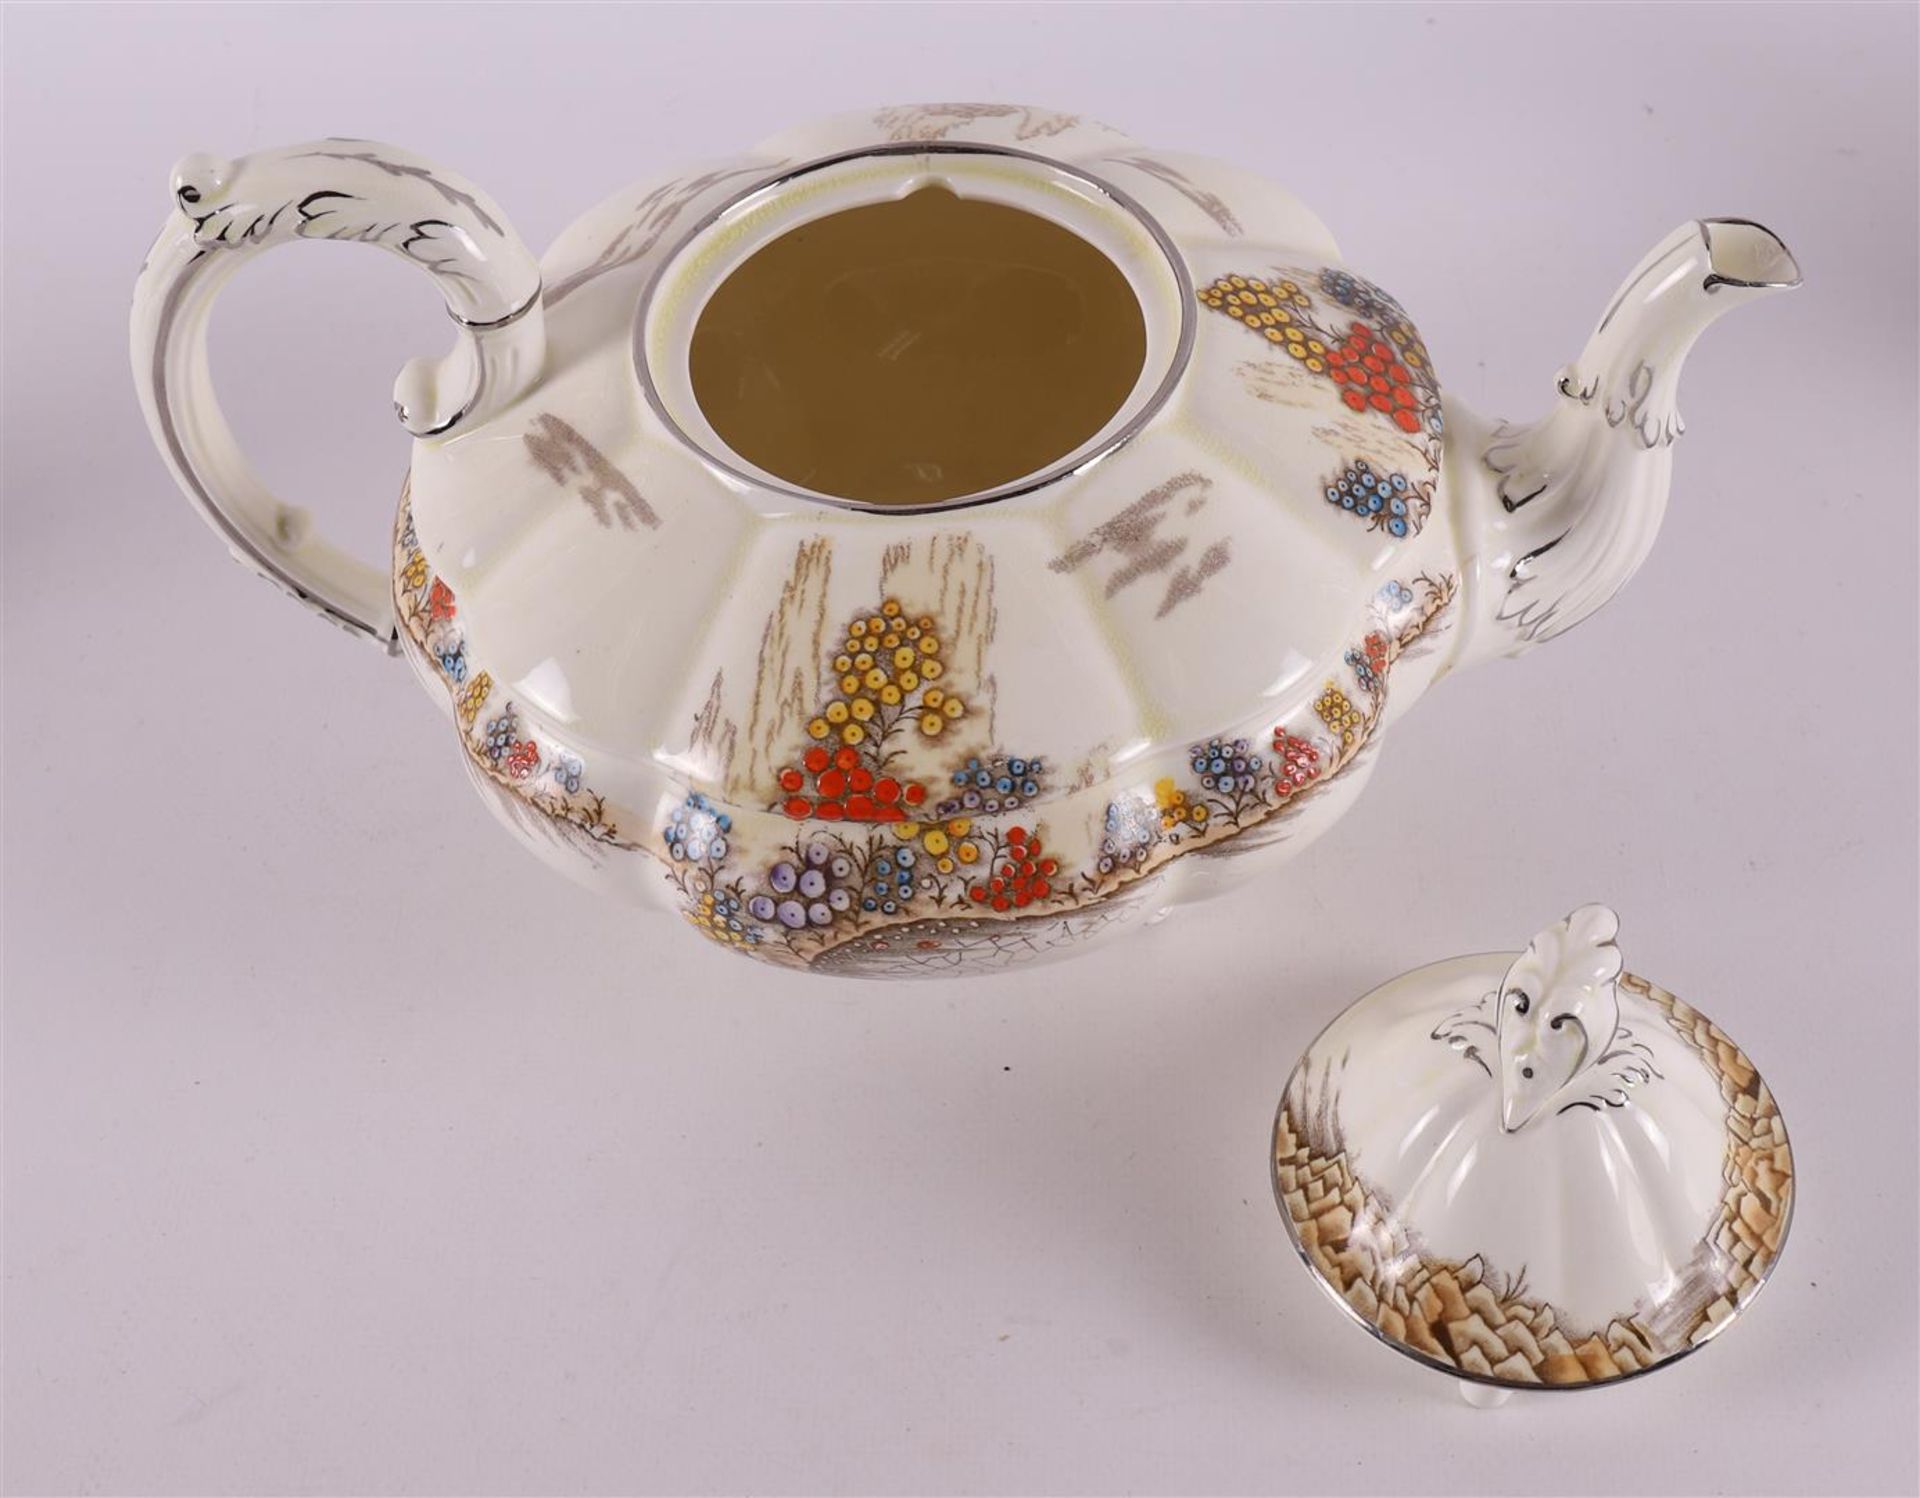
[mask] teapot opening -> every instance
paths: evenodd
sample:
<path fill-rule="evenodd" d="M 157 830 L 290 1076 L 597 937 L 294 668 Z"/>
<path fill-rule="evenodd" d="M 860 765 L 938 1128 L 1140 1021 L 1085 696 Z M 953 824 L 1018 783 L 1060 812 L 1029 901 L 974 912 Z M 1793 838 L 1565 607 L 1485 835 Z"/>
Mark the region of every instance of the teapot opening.
<path fill-rule="evenodd" d="M 1711 269 L 1710 290 L 1716 284 L 1747 288 L 1791 288 L 1801 284 L 1800 268 L 1785 244 L 1767 228 L 1750 220 L 1731 218 L 1701 219 L 1701 231 L 1707 245 Z"/>
<path fill-rule="evenodd" d="M 938 180 L 889 199 L 848 207 L 804 223 L 757 248 L 715 288 L 698 315 L 688 349 L 693 398 L 715 434 L 741 457 L 780 480 L 818 494 L 874 506 L 925 506 L 1000 489 L 1056 464 L 1102 432 L 1134 392 L 1148 357 L 1147 323 L 1129 278 L 1101 248 L 1046 216 L 984 197 L 963 197 Z"/>

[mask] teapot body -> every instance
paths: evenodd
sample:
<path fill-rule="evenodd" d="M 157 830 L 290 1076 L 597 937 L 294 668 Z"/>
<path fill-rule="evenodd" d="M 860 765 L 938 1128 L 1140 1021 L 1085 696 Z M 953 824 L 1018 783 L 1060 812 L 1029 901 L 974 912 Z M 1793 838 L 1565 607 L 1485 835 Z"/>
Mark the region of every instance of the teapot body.
<path fill-rule="evenodd" d="M 882 976 L 975 972 L 1075 951 L 1304 848 L 1348 806 L 1371 771 L 1380 732 L 1441 670 L 1460 580 L 1447 506 L 1438 386 L 1414 326 L 1385 294 L 1340 268 L 1325 228 L 1283 191 L 1213 164 L 1150 154 L 1107 129 L 1057 115 L 913 110 L 833 122 L 730 161 L 621 193 L 569 230 L 543 261 L 548 374 L 519 406 L 476 432 L 419 444 L 396 534 L 395 599 L 402 650 L 454 718 L 469 776 L 506 825 L 547 861 L 594 887 L 674 910 L 712 940 L 784 966 Z M 682 440 L 699 415 L 676 382 L 689 335 L 676 310 L 702 306 L 727 270 L 833 202 L 889 201 L 931 179 L 1052 214 L 1134 270 L 1156 359 L 1127 436 L 1085 465 L 991 502 L 912 510 L 830 506 L 714 470 L 725 449 Z"/>
<path fill-rule="evenodd" d="M 919 977 L 985 972 L 1071 955 L 1095 940 L 1153 924 L 1177 904 L 1211 895 L 1304 849 L 1349 808 L 1372 773 L 1385 728 L 1445 670 L 1458 584 L 1436 546 L 1433 566 L 1387 585 L 1377 621 L 1318 686 L 1306 715 L 1273 723 L 1267 713 L 1211 736 L 1158 747 L 1116 768 L 1104 748 L 1067 764 L 966 732 L 995 698 L 999 636 L 992 574 L 955 585 L 951 568 L 978 566 L 963 538 L 932 532 L 918 545 L 847 537 L 795 547 L 792 570 L 716 620 L 704 648 L 748 663 L 736 690 L 716 667 L 705 699 L 685 701 L 686 736 L 649 769 L 609 756 L 506 684 L 468 639 L 458 596 L 427 560 L 409 499 L 400 508 L 394 563 L 403 655 L 453 722 L 468 779 L 504 827 L 546 864 L 597 892 L 677 914 L 718 944 L 782 966 L 857 977 Z M 853 572 L 857 556 L 884 581 L 858 610 L 829 620 L 824 595 L 833 572 Z M 1072 740 L 1076 660 L 1056 643 L 1031 662 L 1061 686 L 1060 740 Z M 908 658 L 922 666 L 842 687 L 864 655 L 882 662 L 892 655 L 933 639 L 939 653 Z M 883 722 L 902 675 L 921 683 L 906 692 L 909 715 L 876 731 L 877 754 L 863 755 L 866 723 Z M 919 724 L 935 711 L 955 751 L 938 757 Z M 890 740 L 907 734 L 917 752 L 891 759 Z M 662 625 L 676 617 L 677 601 L 656 600 Z M 940 666 L 946 687 L 926 686 L 925 665 Z M 917 614 L 925 599 L 958 607 Z"/>

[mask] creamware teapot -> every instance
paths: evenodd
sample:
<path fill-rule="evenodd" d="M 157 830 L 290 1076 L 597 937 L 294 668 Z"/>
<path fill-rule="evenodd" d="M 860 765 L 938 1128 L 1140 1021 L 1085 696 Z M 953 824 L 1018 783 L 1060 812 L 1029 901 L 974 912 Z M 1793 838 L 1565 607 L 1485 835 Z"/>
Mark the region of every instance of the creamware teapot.
<path fill-rule="evenodd" d="M 975 972 L 1070 953 L 1303 848 L 1352 804 L 1391 721 L 1452 668 L 1551 640 L 1612 597 L 1648 553 L 1667 503 L 1679 368 L 1696 336 L 1721 312 L 1800 280 L 1781 240 L 1745 219 L 1701 219 L 1676 228 L 1634 270 L 1533 425 L 1489 423 L 1446 394 L 1416 325 L 1394 297 L 1345 266 L 1325 226 L 1290 194 L 1244 170 L 1144 147 L 1089 119 L 1014 105 L 949 103 L 835 118 L 605 201 L 535 260 L 492 199 L 457 174 L 377 142 L 332 140 L 175 167 L 172 209 L 135 288 L 131 357 L 148 424 L 174 476 L 238 560 L 338 626 L 403 656 L 449 714 L 471 783 L 529 849 L 592 887 L 675 910 L 710 940 L 789 968 L 882 977 Z M 321 237 L 377 244 L 432 275 L 455 326 L 454 350 L 401 372 L 394 400 L 415 442 L 386 565 L 344 553 L 264 487 L 232 439 L 210 384 L 205 335 L 214 297 L 244 260 L 274 245 Z"/>

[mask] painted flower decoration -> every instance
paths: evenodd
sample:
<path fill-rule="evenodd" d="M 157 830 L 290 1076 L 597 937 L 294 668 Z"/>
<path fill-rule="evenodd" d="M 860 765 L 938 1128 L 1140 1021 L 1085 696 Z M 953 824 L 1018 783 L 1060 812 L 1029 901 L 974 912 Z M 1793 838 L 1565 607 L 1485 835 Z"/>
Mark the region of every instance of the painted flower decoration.
<path fill-rule="evenodd" d="M 1315 702 L 1315 711 L 1330 730 L 1337 735 L 1343 744 L 1350 746 L 1356 743 L 1362 723 L 1361 715 L 1348 696 L 1330 681 Z"/>
<path fill-rule="evenodd" d="M 1403 473 L 1377 474 L 1366 459 L 1355 459 L 1323 487 L 1325 502 L 1367 521 L 1371 529 L 1383 530 L 1397 539 L 1418 533 L 1430 509 L 1430 499 Z"/>
<path fill-rule="evenodd" d="M 1232 275 L 1223 277 L 1199 292 L 1202 304 L 1230 316 L 1285 351 L 1315 375 L 1327 371 L 1328 345 L 1307 314 L 1312 301 L 1296 281 L 1284 278 L 1270 282 L 1262 278 Z"/>
<path fill-rule="evenodd" d="M 750 897 L 745 908 L 753 918 L 795 931 L 831 926 L 838 917 L 854 909 L 860 869 L 852 855 L 817 838 L 791 856 L 777 861 L 763 874 L 758 891 Z"/>
<path fill-rule="evenodd" d="M 1435 440 L 1445 432 L 1438 387 L 1424 342 L 1403 307 L 1387 292 L 1346 271 L 1328 267 L 1319 275 L 1319 289 L 1337 303 L 1358 315 L 1363 325 L 1378 327 L 1409 373 L 1411 383 L 1416 387 L 1420 426 Z M 1396 419 L 1396 423 L 1409 432 L 1418 430 Z"/>
<path fill-rule="evenodd" d="M 1282 278 L 1270 283 L 1265 279 L 1234 274 L 1221 277 L 1198 292 L 1201 301 L 1210 308 L 1225 312 L 1255 328 L 1282 326 L 1298 312 L 1311 307 L 1311 299 L 1296 281 Z M 1286 321 L 1275 321 L 1268 314 L 1286 312 Z"/>
<path fill-rule="evenodd" d="M 913 847 L 905 846 L 881 852 L 874 860 L 869 871 L 870 879 L 861 901 L 862 910 L 890 915 L 906 907 L 929 874 L 922 867 L 923 855 Z"/>
<path fill-rule="evenodd" d="M 1190 750 L 1190 767 L 1205 789 L 1230 797 L 1254 791 L 1262 766 L 1261 756 L 1252 752 L 1248 739 L 1241 738 L 1229 741 L 1211 740 Z"/>
<path fill-rule="evenodd" d="M 953 792 L 935 807 L 941 817 L 969 813 L 993 814 L 1018 810 L 1046 790 L 1048 772 L 1042 759 L 998 754 L 987 757 L 971 757 L 951 775 Z"/>
<path fill-rule="evenodd" d="M 465 681 L 468 671 L 464 641 L 438 652 L 437 659 L 444 674 L 455 683 L 461 683 Z"/>
<path fill-rule="evenodd" d="M 1007 830 L 1003 858 L 988 878 L 969 887 L 969 899 L 999 912 L 1025 908 L 1037 901 L 1045 900 L 1053 891 L 1052 880 L 1059 870 L 1057 860 L 1046 856 L 1037 829 L 1031 833 L 1018 825 Z"/>
<path fill-rule="evenodd" d="M 730 816 L 713 805 L 704 794 L 694 792 L 689 794 L 670 814 L 662 834 L 670 856 L 678 862 L 717 865 L 725 860 L 729 849 L 728 836 L 732 827 Z"/>
<path fill-rule="evenodd" d="M 895 835 L 903 841 L 917 842 L 929 861 L 932 874 L 942 876 L 952 874 L 958 868 L 975 864 L 989 850 L 969 817 L 951 817 L 941 821 L 926 823 L 905 822 L 895 825 Z"/>
<path fill-rule="evenodd" d="M 1376 600 L 1381 609 L 1388 615 L 1394 615 L 1412 607 L 1414 600 L 1414 595 L 1411 589 L 1405 584 L 1396 580 L 1390 580 L 1377 591 Z"/>
<path fill-rule="evenodd" d="M 510 778 L 519 781 L 527 780 L 537 773 L 541 765 L 541 758 L 536 744 L 531 740 L 519 740 L 511 745 L 504 758 L 503 767 Z"/>
<path fill-rule="evenodd" d="M 577 794 L 581 789 L 585 772 L 584 763 L 580 758 L 564 751 L 556 751 L 550 765 L 550 775 L 567 794 Z"/>
<path fill-rule="evenodd" d="M 471 728 L 490 695 L 493 681 L 487 671 L 480 671 L 468 684 L 457 700 L 457 713 L 463 727 Z"/>
<path fill-rule="evenodd" d="M 1422 429 L 1419 399 L 1413 387 L 1411 373 L 1394 350 L 1370 325 L 1357 321 L 1351 324 L 1344 344 L 1328 353 L 1329 377 L 1342 387 L 1343 402 L 1355 412 L 1375 411 L 1387 416 L 1403 431 L 1413 435 Z"/>
<path fill-rule="evenodd" d="M 1155 799 L 1142 794 L 1127 794 L 1113 800 L 1106 806 L 1103 822 L 1103 833 L 1097 867 L 1099 873 L 1105 875 L 1122 868 L 1141 868 L 1153 846 L 1160 841 L 1162 830 L 1160 813 Z"/>
<path fill-rule="evenodd" d="M 1359 315 L 1347 321 L 1344 332 L 1315 315 L 1313 299 L 1295 278 L 1224 275 L 1196 293 L 1203 305 L 1235 320 L 1290 356 L 1309 374 L 1326 378 L 1339 387 L 1342 401 L 1356 413 L 1378 413 L 1405 433 L 1433 443 L 1443 431 L 1438 390 L 1422 340 L 1402 309 L 1385 293 L 1345 271 L 1329 270 L 1319 276 L 1316 289 L 1339 307 Z"/>
<path fill-rule="evenodd" d="M 1281 802 L 1310 785 L 1321 774 L 1322 758 L 1319 750 L 1311 741 L 1290 733 L 1283 727 L 1276 727 L 1273 736 L 1273 748 L 1276 767 L 1275 780 L 1275 794 Z"/>
<path fill-rule="evenodd" d="M 795 820 L 810 818 L 864 822 L 899 822 L 927 799 L 924 784 L 876 773 L 857 745 L 845 744 L 834 750 L 818 744 L 806 750 L 800 766 L 783 769 L 778 778 L 781 790 L 787 794 L 781 809 Z"/>
<path fill-rule="evenodd" d="M 1381 690 L 1388 663 L 1388 643 L 1384 634 L 1374 630 L 1368 634 L 1361 645 L 1349 649 L 1345 654 L 1345 662 L 1354 673 L 1361 688 L 1370 694 L 1376 694 Z"/>
<path fill-rule="evenodd" d="M 1204 802 L 1196 801 L 1170 777 L 1164 777 L 1155 783 L 1154 793 L 1163 832 L 1176 832 L 1184 827 L 1203 828 L 1212 814 Z"/>
<path fill-rule="evenodd" d="M 685 913 L 688 921 L 711 939 L 723 945 L 738 947 L 758 946 L 764 938 L 764 932 L 743 918 L 743 903 L 737 892 L 710 888 L 703 891 Z"/>
<path fill-rule="evenodd" d="M 1383 318 L 1388 315 L 1385 299 L 1371 284 L 1340 268 L 1327 268 L 1322 271 L 1319 280 L 1320 289 L 1337 302 L 1364 317 Z"/>
<path fill-rule="evenodd" d="M 517 715 L 510 703 L 499 715 L 488 721 L 484 728 L 483 751 L 487 759 L 497 766 L 504 758 L 513 744 L 519 730 Z"/>
<path fill-rule="evenodd" d="M 876 770 L 884 763 L 884 747 L 895 730 L 911 723 L 925 738 L 936 738 L 967 712 L 964 699 L 935 684 L 944 676 L 943 645 L 931 617 L 910 618 L 898 599 L 886 598 L 878 611 L 851 621 L 842 650 L 830 661 L 833 691 L 807 727 L 809 738 L 863 750 L 863 758 Z"/>

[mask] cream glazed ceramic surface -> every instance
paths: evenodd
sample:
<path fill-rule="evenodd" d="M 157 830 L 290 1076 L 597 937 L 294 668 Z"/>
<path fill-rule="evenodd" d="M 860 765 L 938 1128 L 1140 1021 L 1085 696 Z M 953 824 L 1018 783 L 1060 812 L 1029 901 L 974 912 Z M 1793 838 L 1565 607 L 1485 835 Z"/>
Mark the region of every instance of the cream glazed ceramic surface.
<path fill-rule="evenodd" d="M 1458 958 L 1403 975 L 1355 1003 L 1314 1041 L 1288 1082 L 1275 1125 L 1273 1163 L 1281 1212 L 1306 1265 L 1340 1305 L 1395 1349 L 1485 1387 L 1588 1387 L 1655 1369 L 1716 1337 L 1750 1303 L 1775 1265 L 1791 1220 L 1795 1168 L 1784 1125 L 1765 1082 L 1725 1032 L 1671 993 L 1623 971 L 1614 913 L 1596 904 L 1540 932 L 1524 952 Z"/>
<path fill-rule="evenodd" d="M 335 140 L 175 169 L 175 210 L 142 272 L 133 318 L 133 364 L 150 425 L 176 476 L 239 559 L 344 627 L 398 649 L 452 714 L 472 783 L 529 847 L 594 887 L 675 909 L 712 939 L 790 967 L 885 976 L 975 971 L 1072 950 L 1300 848 L 1338 817 L 1371 772 L 1380 731 L 1452 667 L 1550 639 L 1604 603 L 1645 557 L 1665 505 L 1679 362 L 1709 320 L 1799 276 L 1776 237 L 1738 219 L 1683 224 L 1637 268 L 1534 426 L 1494 427 L 1446 397 L 1416 326 L 1392 296 L 1344 266 L 1322 223 L 1282 189 L 1220 164 L 1152 150 L 1075 116 L 1002 105 L 923 105 L 839 118 L 617 195 L 577 222 L 537 264 L 491 200 L 456 175 L 386 145 Z M 824 215 L 931 187 L 1024 208 L 1092 243 L 1119 269 L 1140 306 L 1147 353 L 1133 390 L 1103 429 L 1047 467 L 1000 488 L 921 508 L 863 506 L 780 481 L 725 446 L 696 401 L 687 358 L 694 323 L 716 287 L 756 249 Z M 457 326 L 453 354 L 403 371 L 395 401 L 416 442 L 389 569 L 339 554 L 261 486 L 226 432 L 206 376 L 205 323 L 219 284 L 254 250 L 309 237 L 362 239 L 402 255 L 435 277 Z"/>

